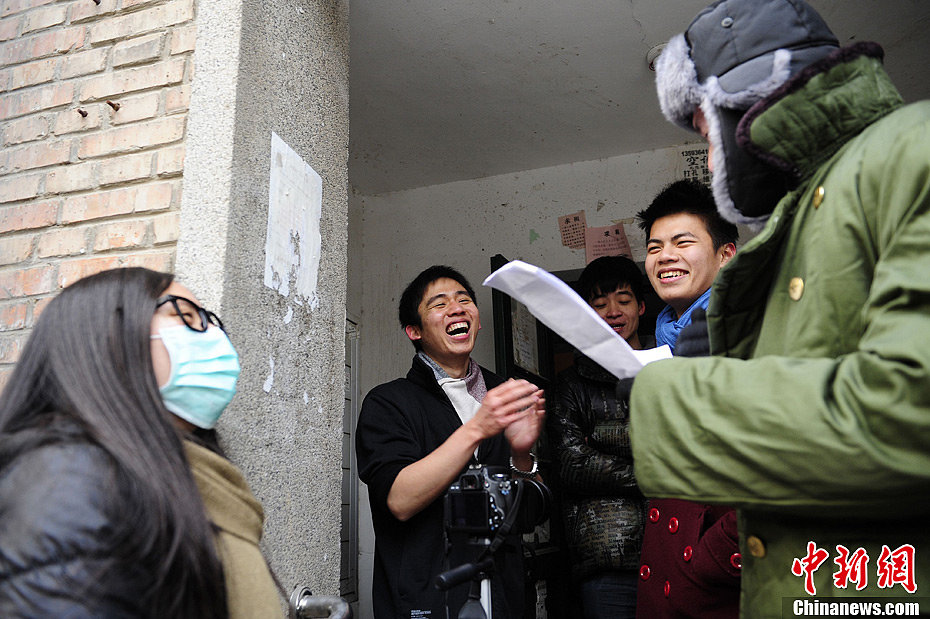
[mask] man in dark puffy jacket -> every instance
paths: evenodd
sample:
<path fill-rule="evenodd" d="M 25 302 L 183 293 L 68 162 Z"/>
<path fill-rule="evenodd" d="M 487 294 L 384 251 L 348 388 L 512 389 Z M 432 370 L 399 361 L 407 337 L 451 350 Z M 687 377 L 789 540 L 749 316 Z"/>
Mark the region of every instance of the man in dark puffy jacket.
<path fill-rule="evenodd" d="M 564 522 L 574 578 L 578 582 L 584 618 L 633 618 L 636 606 L 637 573 L 643 528 L 644 499 L 635 483 L 628 432 L 629 414 L 627 403 L 617 399 L 615 392 L 616 378 L 601 366 L 577 352 L 574 366 L 559 375 L 548 417 L 549 437 L 555 451 L 562 488 Z M 595 259 L 582 272 L 579 282 L 579 293 L 603 319 L 636 350 L 642 348 L 638 331 L 640 318 L 646 308 L 643 300 L 644 278 L 635 264 L 626 257 L 614 256 Z"/>

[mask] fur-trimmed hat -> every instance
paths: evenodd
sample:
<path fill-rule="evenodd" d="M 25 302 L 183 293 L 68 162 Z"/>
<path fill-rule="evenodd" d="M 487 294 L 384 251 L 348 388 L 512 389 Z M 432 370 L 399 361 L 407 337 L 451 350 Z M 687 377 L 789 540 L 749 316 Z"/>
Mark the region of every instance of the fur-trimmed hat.
<path fill-rule="evenodd" d="M 726 152 L 737 148 L 733 136 L 738 121 L 744 111 L 773 92 L 786 81 L 805 67 L 837 50 L 840 44 L 819 14 L 803 0 L 719 0 L 700 12 L 684 33 L 673 36 L 656 62 L 656 82 L 661 111 L 670 122 L 692 131 L 693 110 L 700 106 L 708 123 L 708 139 L 714 147 L 714 177 L 712 185 L 720 214 L 734 223 L 759 223 L 768 214 L 747 215 L 733 203 L 728 179 L 743 175 L 746 166 L 756 166 L 750 155 L 744 153 Z M 758 178 L 761 170 L 753 170 L 749 174 Z"/>

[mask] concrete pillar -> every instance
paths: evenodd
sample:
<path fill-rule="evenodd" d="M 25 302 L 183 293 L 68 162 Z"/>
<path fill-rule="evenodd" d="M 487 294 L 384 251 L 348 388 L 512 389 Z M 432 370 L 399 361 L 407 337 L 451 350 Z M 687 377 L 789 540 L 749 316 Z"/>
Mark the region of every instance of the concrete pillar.
<path fill-rule="evenodd" d="M 314 594 L 339 594 L 340 473 L 343 406 L 347 215 L 348 107 L 348 4 L 344 2 L 210 0 L 197 5 L 197 31 L 177 257 L 178 278 L 192 287 L 207 307 L 216 308 L 241 356 L 243 371 L 236 398 L 219 425 L 221 440 L 229 455 L 243 470 L 266 510 L 265 547 L 272 566 L 289 593 L 297 585 L 309 586 Z M 281 192 L 269 200 L 271 177 L 293 189 L 306 190 L 314 177 L 309 168 L 319 175 L 321 197 L 298 191 Z M 266 284 L 266 259 L 277 260 L 274 287 Z M 286 154 L 272 161 L 273 135 L 277 152 Z M 290 260 L 282 270 L 281 255 Z"/>

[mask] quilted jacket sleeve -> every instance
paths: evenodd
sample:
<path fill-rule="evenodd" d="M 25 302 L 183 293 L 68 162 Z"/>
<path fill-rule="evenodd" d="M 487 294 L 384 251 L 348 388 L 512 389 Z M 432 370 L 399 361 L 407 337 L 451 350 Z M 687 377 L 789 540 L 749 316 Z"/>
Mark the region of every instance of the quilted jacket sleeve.
<path fill-rule="evenodd" d="M 146 579 L 138 573 L 141 568 L 133 566 L 116 574 L 106 569 L 112 556 L 112 523 L 104 505 L 107 493 L 116 491 L 111 462 L 101 449 L 83 443 L 47 445 L 22 454 L 0 471 L 0 617 L 138 617 L 147 615 L 139 603 Z"/>
<path fill-rule="evenodd" d="M 559 473 L 563 486 L 577 494 L 603 495 L 630 492 L 638 493 L 630 451 L 627 423 L 616 420 L 610 423 L 597 423 L 593 406 L 612 410 L 619 406 L 626 407 L 627 403 L 617 401 L 613 388 L 603 388 L 592 391 L 592 387 L 581 384 L 577 379 L 563 378 L 556 385 L 553 396 L 548 403 L 547 420 L 547 429 L 550 441 L 559 465 Z"/>

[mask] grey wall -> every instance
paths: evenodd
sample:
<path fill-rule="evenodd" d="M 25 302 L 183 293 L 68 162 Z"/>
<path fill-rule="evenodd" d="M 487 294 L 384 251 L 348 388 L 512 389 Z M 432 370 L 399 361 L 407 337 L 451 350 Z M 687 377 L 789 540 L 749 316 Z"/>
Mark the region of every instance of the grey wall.
<path fill-rule="evenodd" d="M 273 567 L 289 592 L 297 585 L 309 586 L 315 594 L 339 594 L 340 474 L 344 368 L 344 340 L 347 222 L 348 90 L 348 6 L 346 2 L 212 0 L 198 3 L 198 32 L 188 134 L 178 258 L 178 275 L 209 305 L 218 309 L 241 356 L 243 369 L 236 398 L 220 422 L 221 437 L 231 459 L 240 466 L 266 509 L 265 546 Z M 315 308 L 297 297 L 293 284 L 288 297 L 264 285 L 272 131 L 276 134 L 322 177 L 321 249 Z"/>

